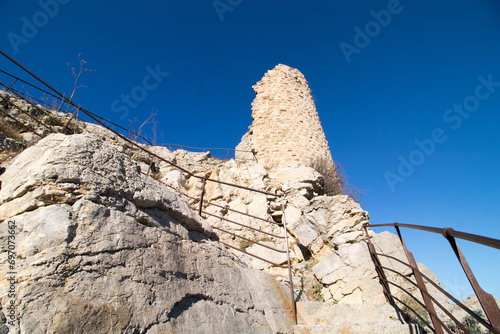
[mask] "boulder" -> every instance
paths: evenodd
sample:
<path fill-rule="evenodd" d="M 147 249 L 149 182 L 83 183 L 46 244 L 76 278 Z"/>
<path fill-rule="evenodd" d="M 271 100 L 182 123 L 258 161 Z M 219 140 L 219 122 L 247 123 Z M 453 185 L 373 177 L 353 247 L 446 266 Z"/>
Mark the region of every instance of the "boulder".
<path fill-rule="evenodd" d="M 266 273 L 247 268 L 235 256 L 219 243 L 210 239 L 212 232 L 207 223 L 194 213 L 183 199 L 169 188 L 139 173 L 137 164 L 126 155 L 94 135 L 50 135 L 16 157 L 0 177 L 5 187 L 0 193 L 1 208 L 0 242 L 4 244 L 8 235 L 8 222 L 15 223 L 17 330 L 23 333 L 138 333 L 183 332 L 196 333 L 219 332 L 263 333 L 293 333 L 292 321 L 287 297 L 273 277 Z M 7 278 L 3 275 L 0 279 L 0 299 L 2 306 L 9 302 Z M 4 252 L 0 258 L 0 270 L 7 273 L 9 262 Z"/>

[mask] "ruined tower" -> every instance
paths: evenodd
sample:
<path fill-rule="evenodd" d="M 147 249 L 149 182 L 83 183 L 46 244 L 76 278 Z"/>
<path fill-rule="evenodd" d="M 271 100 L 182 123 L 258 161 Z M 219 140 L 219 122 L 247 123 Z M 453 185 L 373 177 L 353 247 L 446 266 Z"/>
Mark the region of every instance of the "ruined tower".
<path fill-rule="evenodd" d="M 256 96 L 252 104 L 252 114 L 253 122 L 248 131 L 243 137 L 241 142 L 236 148 L 237 150 L 252 151 L 256 154 L 257 160 L 267 168 L 286 165 L 296 161 L 318 169 L 318 164 L 323 165 L 322 170 L 317 170 L 323 174 L 327 170 L 336 175 L 331 153 L 307 82 L 303 74 L 298 70 L 279 63 L 274 69 L 268 71 L 261 80 L 253 86 Z M 237 152 L 237 156 L 244 157 L 243 152 Z"/>

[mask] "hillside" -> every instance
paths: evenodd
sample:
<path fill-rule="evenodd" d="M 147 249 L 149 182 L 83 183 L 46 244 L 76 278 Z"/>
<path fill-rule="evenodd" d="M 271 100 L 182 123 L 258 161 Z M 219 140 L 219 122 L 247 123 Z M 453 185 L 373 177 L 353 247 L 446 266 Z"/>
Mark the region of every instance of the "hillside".
<path fill-rule="evenodd" d="M 303 161 L 275 160 L 266 155 L 264 161 L 239 155 L 227 161 L 213 158 L 209 152 L 197 153 L 138 143 L 99 125 L 73 120 L 70 115 L 33 105 L 0 90 L 1 125 L 0 242 L 9 246 L 0 259 L 1 271 L 9 274 L 0 279 L 0 319 L 6 318 L 0 332 L 20 333 L 123 333 L 415 333 L 422 330 L 400 306 L 389 304 L 366 242 L 368 235 L 378 251 L 402 261 L 406 258 L 398 236 L 387 232 L 378 234 L 362 228 L 369 222 L 369 214 L 349 196 L 328 192 L 328 180 L 314 166 L 315 157 L 302 152 Z M 388 272 L 386 277 L 415 294 L 416 288 L 406 281 L 415 279 L 410 269 L 389 258 L 380 260 L 384 266 L 404 273 L 404 277 Z M 243 138 L 244 147 L 252 152 L 262 144 L 256 127 Z M 454 313 L 459 311 L 443 297 L 439 301 Z M 422 264 L 419 269 L 438 283 L 437 278 Z M 403 300 L 403 291 L 393 289 L 392 294 Z M 44 118 L 44 122 L 36 122 L 31 116 Z M 326 151 L 322 136 L 320 146 Z M 278 154 L 288 154 L 290 147 Z M 448 316 L 439 309 L 441 318 Z M 2 115 L 13 115 L 17 121 Z M 299 85 L 308 84 L 299 78 Z"/>

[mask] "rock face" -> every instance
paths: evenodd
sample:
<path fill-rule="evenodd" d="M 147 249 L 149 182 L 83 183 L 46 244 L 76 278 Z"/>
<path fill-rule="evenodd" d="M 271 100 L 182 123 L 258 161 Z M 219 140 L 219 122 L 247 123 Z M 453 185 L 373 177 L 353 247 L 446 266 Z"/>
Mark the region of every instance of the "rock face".
<path fill-rule="evenodd" d="M 239 260 L 216 241 L 210 239 L 213 233 L 209 225 L 190 209 L 185 201 L 166 186 L 139 173 L 140 167 L 121 150 L 90 134 L 80 135 L 50 135 L 16 157 L 0 177 L 3 187 L 0 193 L 0 242 L 5 245 L 9 227 L 15 225 L 16 330 L 11 327 L 11 332 L 32 333 L 197 333 L 220 332 L 263 333 L 292 332 L 292 319 L 280 287 L 273 277 L 263 272 L 246 268 Z M 3 275 L 0 280 L 0 300 L 5 309 L 11 299 L 8 294 L 10 283 Z M 2 252 L 0 259 L 2 273 L 10 271 L 8 253 Z"/>
<path fill-rule="evenodd" d="M 404 324 L 397 309 L 387 303 L 370 256 L 362 226 L 369 221 L 369 215 L 349 196 L 325 194 L 326 179 L 336 175 L 323 172 L 335 169 L 306 81 L 301 72 L 279 64 L 254 87 L 257 97 L 253 104 L 254 123 L 237 148 L 256 152 L 258 160 L 216 160 L 208 153 L 196 153 L 180 150 L 172 152 L 163 147 L 146 147 L 150 151 L 192 172 L 185 174 L 165 161 L 158 161 L 104 128 L 88 123 L 74 122 L 71 136 L 59 134 L 49 135 L 42 125 L 27 123 L 42 136 L 27 132 L 20 133 L 24 142 L 32 145 L 6 165 L 0 166 L 0 244 L 7 244 L 8 234 L 15 234 L 15 250 L 0 254 L 0 271 L 15 271 L 14 285 L 5 277 L 0 277 L 0 334 L 6 333 L 4 314 L 10 316 L 9 304 L 15 301 L 15 332 L 28 333 L 233 333 L 293 333 L 288 291 L 283 294 L 284 283 L 289 284 L 288 270 L 223 247 L 219 240 L 280 265 L 287 262 L 286 254 L 272 252 L 272 248 L 285 249 L 284 234 L 288 237 L 299 320 L 295 333 L 417 333 L 418 329 Z M 377 249 L 403 261 L 405 256 L 398 238 L 394 234 L 368 232 Z M 13 104 L 32 114 L 42 112 L 0 90 L 0 108 L 12 110 Z M 203 182 L 198 176 L 260 190 L 266 194 L 213 182 L 206 182 L 201 218 L 197 213 Z M 406 278 L 412 279 L 412 272 L 394 260 L 381 258 L 383 265 L 403 272 Z M 389 279 L 411 291 L 416 291 L 404 278 L 386 272 Z M 61 118 L 54 127 L 60 131 L 68 116 L 50 113 Z M 262 244 L 242 243 L 235 234 Z M 419 263 L 422 271 L 437 282 L 432 272 Z M 402 293 L 396 289 L 393 293 L 402 299 Z M 0 138 L 6 146 L 11 144 L 7 139 Z M 13 285 L 15 299 L 9 297 Z M 230 222 L 242 223 L 253 230 Z M 320 160 L 323 170 L 314 164 Z"/>
<path fill-rule="evenodd" d="M 253 86 L 256 96 L 252 104 L 252 114 L 253 122 L 247 134 L 243 136 L 242 140 L 236 149 L 255 152 L 258 161 L 263 164 L 266 168 L 286 165 L 292 162 L 301 162 L 307 166 L 312 166 L 321 162 L 327 169 L 334 170 L 334 165 L 329 147 L 324 134 L 308 84 L 303 74 L 299 70 L 280 64 L 273 69 L 267 72 L 261 80 Z M 236 152 L 243 157 L 248 153 Z"/>

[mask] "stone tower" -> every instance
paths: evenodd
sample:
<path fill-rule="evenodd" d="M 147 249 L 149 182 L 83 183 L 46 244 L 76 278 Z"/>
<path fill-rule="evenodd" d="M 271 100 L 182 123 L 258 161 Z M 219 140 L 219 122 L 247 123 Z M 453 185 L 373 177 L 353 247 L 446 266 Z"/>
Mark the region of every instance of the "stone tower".
<path fill-rule="evenodd" d="M 236 148 L 237 150 L 252 151 L 256 154 L 257 160 L 267 168 L 286 165 L 292 162 L 301 162 L 308 166 L 314 167 L 323 175 L 327 169 L 337 177 L 329 147 L 307 82 L 303 74 L 299 70 L 280 64 L 273 69 L 268 71 L 261 80 L 253 86 L 256 96 L 252 104 L 252 114 L 253 122 L 248 131 L 243 137 L 241 142 Z M 238 157 L 246 157 L 243 152 L 236 152 Z M 320 161 L 323 168 L 317 168 Z"/>

